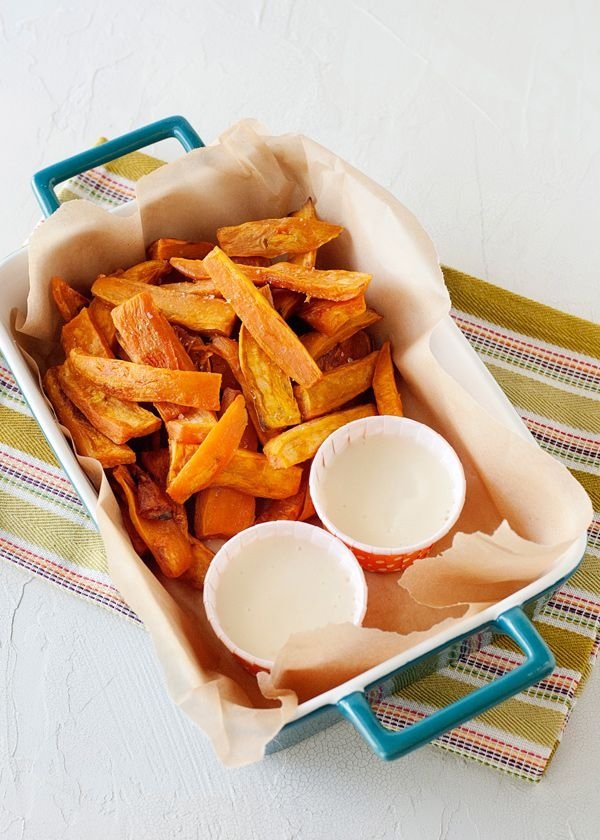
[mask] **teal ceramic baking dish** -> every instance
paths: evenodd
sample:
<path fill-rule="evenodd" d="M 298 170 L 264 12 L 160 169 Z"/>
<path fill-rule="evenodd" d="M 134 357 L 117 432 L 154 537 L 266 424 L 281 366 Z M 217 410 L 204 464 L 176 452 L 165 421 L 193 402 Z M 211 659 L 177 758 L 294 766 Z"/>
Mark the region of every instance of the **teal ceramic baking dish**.
<path fill-rule="evenodd" d="M 285 748 L 344 718 L 354 726 L 377 755 L 386 760 L 395 759 L 421 746 L 535 683 L 553 670 L 554 658 L 523 609 L 527 604 L 557 587 L 574 572 L 585 550 L 585 533 L 564 551 L 553 571 L 518 592 L 404 653 L 315 698 L 299 705 L 296 716 L 269 745 L 268 753 Z M 393 731 L 384 727 L 376 717 L 369 703 L 369 694 L 376 689 L 379 694 L 418 679 L 436 667 L 441 656 L 447 661 L 453 655 L 462 640 L 485 629 L 508 635 L 522 651 L 523 661 L 519 666 L 499 678 L 403 730 Z M 13 311 L 25 311 L 28 286 L 27 248 L 23 247 L 0 263 L 0 281 L 3 292 L 0 307 L 0 347 L 37 421 L 91 516 L 95 520 L 96 493 L 62 434 L 13 336 L 11 322 Z M 80 173 L 167 138 L 177 138 L 186 152 L 203 146 L 202 140 L 185 118 L 174 116 L 144 127 L 46 168 L 33 177 L 33 187 L 45 216 L 52 214 L 60 205 L 55 190 L 56 185 Z M 530 436 L 513 408 L 448 315 L 435 330 L 431 338 L 439 356 L 447 360 L 455 379 L 499 420 L 524 437 Z M 125 214 L 129 211 L 126 205 L 113 211 Z"/>

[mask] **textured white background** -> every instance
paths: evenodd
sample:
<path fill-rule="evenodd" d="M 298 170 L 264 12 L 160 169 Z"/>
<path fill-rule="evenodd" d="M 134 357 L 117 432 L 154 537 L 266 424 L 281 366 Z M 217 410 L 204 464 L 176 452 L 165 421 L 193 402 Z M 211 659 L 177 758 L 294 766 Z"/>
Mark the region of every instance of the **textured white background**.
<path fill-rule="evenodd" d="M 597 319 L 600 314 L 598 208 L 600 169 L 599 8 L 597 2 L 391 2 L 257 2 L 204 2 L 0 0 L 0 76 L 2 197 L 0 255 L 22 242 L 39 216 L 27 183 L 36 169 L 90 145 L 101 134 L 112 136 L 171 113 L 185 113 L 207 141 L 240 116 L 256 116 L 275 131 L 301 130 L 334 149 L 389 188 L 416 212 L 435 240 L 443 261 L 574 313 Z M 201 735 L 168 702 L 144 631 L 4 564 L 0 572 L 0 836 L 6 840 L 220 838 L 414 838 L 448 840 L 531 838 L 595 840 L 600 834 L 600 808 L 597 789 L 600 761 L 597 718 L 598 672 L 573 714 L 566 739 L 546 779 L 537 788 L 428 748 L 390 766 L 378 762 L 345 724 L 253 767 L 229 773 L 216 764 Z"/>

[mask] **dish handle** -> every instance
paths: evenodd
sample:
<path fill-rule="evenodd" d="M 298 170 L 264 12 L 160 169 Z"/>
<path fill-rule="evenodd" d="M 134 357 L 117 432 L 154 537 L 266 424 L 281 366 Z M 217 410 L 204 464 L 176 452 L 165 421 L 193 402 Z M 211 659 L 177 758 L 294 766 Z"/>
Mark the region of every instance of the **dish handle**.
<path fill-rule="evenodd" d="M 337 706 L 341 714 L 350 721 L 376 754 L 384 760 L 394 760 L 429 742 L 534 684 L 552 671 L 555 666 L 554 657 L 546 644 L 522 609 L 516 606 L 500 615 L 492 625 L 495 630 L 508 636 L 518 645 L 525 657 L 522 663 L 509 672 L 417 722 L 399 731 L 393 731 L 382 726 L 369 704 L 364 692 L 354 692 L 338 701 Z"/>
<path fill-rule="evenodd" d="M 183 116 L 171 116 L 147 125 L 44 168 L 35 174 L 32 179 L 32 188 L 45 217 L 52 215 L 60 205 L 55 189 L 56 185 L 84 172 L 112 161 L 122 156 L 163 140 L 173 138 L 179 141 L 186 152 L 203 147 L 204 143 L 188 121 Z"/>

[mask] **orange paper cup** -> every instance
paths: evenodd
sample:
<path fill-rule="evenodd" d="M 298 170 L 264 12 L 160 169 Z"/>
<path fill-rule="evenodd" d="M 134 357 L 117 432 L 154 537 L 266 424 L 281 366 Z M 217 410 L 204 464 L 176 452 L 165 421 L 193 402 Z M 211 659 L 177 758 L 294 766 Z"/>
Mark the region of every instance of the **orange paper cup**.
<path fill-rule="evenodd" d="M 212 560 L 205 579 L 203 597 L 207 617 L 216 635 L 240 663 L 251 673 L 272 670 L 276 653 L 293 633 L 314 629 L 341 620 L 360 626 L 365 615 L 367 603 L 367 588 L 363 572 L 353 553 L 339 540 L 323 529 L 303 522 L 287 521 L 274 521 L 255 525 L 241 532 L 226 542 Z M 277 632 L 268 646 L 275 648 L 265 657 L 264 627 L 274 626 Z M 321 623 L 313 624 L 315 599 L 320 605 L 320 613 L 326 613 Z M 340 600 L 340 587 L 345 598 L 342 619 L 336 610 Z M 238 617 L 238 610 L 244 613 L 241 621 Z M 337 588 L 328 587 L 334 581 Z"/>
<path fill-rule="evenodd" d="M 310 493 L 317 514 L 329 532 L 344 542 L 353 552 L 365 571 L 383 573 L 403 571 L 416 560 L 427 556 L 433 544 L 449 532 L 458 519 L 464 505 L 466 485 L 462 464 L 452 447 L 442 436 L 426 425 L 404 417 L 372 416 L 351 422 L 332 433 L 322 444 L 314 457 L 310 473 Z M 378 436 L 388 442 L 391 454 L 396 442 L 408 443 L 425 450 L 448 477 L 450 487 L 448 508 L 443 519 L 437 514 L 429 530 L 425 527 L 419 539 L 397 545 L 371 544 L 358 539 L 359 523 L 353 533 L 352 525 L 341 526 L 339 509 L 326 494 L 325 486 L 334 474 L 330 471 L 342 453 L 368 438 Z M 365 505 L 376 497 L 377 474 L 371 469 L 366 469 L 364 475 L 357 476 L 359 493 L 351 481 L 335 491 L 338 499 L 345 494 L 351 511 L 353 502 L 358 505 L 358 496 L 364 497 L 359 511 L 364 519 Z M 431 495 L 429 501 L 425 498 L 420 510 L 426 518 L 432 506 Z M 398 496 L 397 504 L 402 506 L 402 497 Z"/>

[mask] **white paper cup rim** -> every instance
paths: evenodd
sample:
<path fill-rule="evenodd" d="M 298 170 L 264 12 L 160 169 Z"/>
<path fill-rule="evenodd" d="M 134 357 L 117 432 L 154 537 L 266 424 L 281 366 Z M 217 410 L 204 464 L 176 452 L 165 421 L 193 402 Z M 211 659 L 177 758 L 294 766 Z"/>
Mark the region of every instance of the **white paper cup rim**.
<path fill-rule="evenodd" d="M 456 523 L 464 505 L 466 490 L 466 482 L 463 467 L 455 451 L 444 437 L 427 425 L 405 417 L 383 415 L 357 419 L 337 429 L 322 443 L 314 457 L 309 475 L 309 488 L 312 501 L 318 516 L 329 531 L 353 549 L 376 556 L 407 555 L 429 547 L 447 534 Z M 355 440 L 377 435 L 408 438 L 422 445 L 435 454 L 446 468 L 452 482 L 453 496 L 451 511 L 441 527 L 416 543 L 390 546 L 375 546 L 355 539 L 338 528 L 328 515 L 327 508 L 322 492 L 324 474 L 334 459 Z"/>
<path fill-rule="evenodd" d="M 209 566 L 204 583 L 203 598 L 206 615 L 213 630 L 222 643 L 234 654 L 251 665 L 269 671 L 274 665 L 273 661 L 261 658 L 239 646 L 227 635 L 220 622 L 216 605 L 216 595 L 222 573 L 232 559 L 242 553 L 248 545 L 274 536 L 291 537 L 299 541 L 320 545 L 324 548 L 327 555 L 334 556 L 350 573 L 350 579 L 355 593 L 355 610 L 351 622 L 359 627 L 366 613 L 368 592 L 365 577 L 360 565 L 351 551 L 342 541 L 322 528 L 303 522 L 283 520 L 255 524 L 231 538 L 217 551 Z"/>

